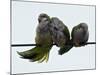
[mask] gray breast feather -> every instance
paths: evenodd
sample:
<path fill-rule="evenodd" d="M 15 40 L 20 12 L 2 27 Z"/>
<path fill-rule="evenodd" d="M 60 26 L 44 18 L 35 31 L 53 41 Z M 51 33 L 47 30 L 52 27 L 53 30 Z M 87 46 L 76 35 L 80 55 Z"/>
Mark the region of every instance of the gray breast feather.
<path fill-rule="evenodd" d="M 84 32 L 85 31 L 81 28 L 79 29 L 74 32 L 74 36 L 73 40 L 76 41 L 81 42 L 79 43 L 83 42 L 86 42 L 88 40 L 89 34 L 88 30 Z M 84 33 L 85 33 L 85 34 L 84 35 Z"/>

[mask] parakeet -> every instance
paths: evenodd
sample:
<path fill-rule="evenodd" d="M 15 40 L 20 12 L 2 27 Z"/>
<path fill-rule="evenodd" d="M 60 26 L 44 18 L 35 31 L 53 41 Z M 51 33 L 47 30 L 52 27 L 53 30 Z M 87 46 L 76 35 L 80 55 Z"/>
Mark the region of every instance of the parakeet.
<path fill-rule="evenodd" d="M 60 55 L 62 55 L 70 50 L 73 46 L 71 45 L 66 45 L 70 43 L 70 33 L 67 27 L 61 20 L 56 17 L 52 17 L 51 19 L 50 28 L 51 31 L 54 44 L 56 44 L 56 46 L 60 47 L 59 54 Z"/>
<path fill-rule="evenodd" d="M 38 46 L 36 46 L 36 47 L 26 51 L 22 52 L 18 52 L 18 54 L 25 58 L 31 59 L 31 61 L 35 61 L 42 62 L 45 60 L 46 61 L 48 61 L 50 49 L 52 48 L 53 42 L 51 34 L 49 27 L 50 22 L 50 18 L 47 14 L 43 13 L 41 13 L 38 18 L 38 21 L 39 23 L 36 30 L 36 35 L 35 40 L 36 44 L 40 45 Z"/>
<path fill-rule="evenodd" d="M 88 40 L 89 36 L 88 25 L 85 23 L 80 23 L 80 24 L 74 27 L 73 27 L 71 35 L 72 39 L 73 42 L 75 47 L 78 47 L 86 45 L 85 44 Z"/>

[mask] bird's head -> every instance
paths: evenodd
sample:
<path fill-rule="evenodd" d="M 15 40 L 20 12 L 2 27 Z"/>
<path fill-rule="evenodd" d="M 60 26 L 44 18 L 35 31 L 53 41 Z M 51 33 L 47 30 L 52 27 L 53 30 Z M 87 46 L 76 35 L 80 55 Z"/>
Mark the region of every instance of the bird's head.
<path fill-rule="evenodd" d="M 84 29 L 86 32 L 88 29 L 88 25 L 85 23 L 81 23 L 80 22 L 79 27 Z"/>
<path fill-rule="evenodd" d="M 43 13 L 41 13 L 38 18 L 38 22 L 41 23 L 41 22 L 45 22 L 49 23 L 50 22 L 50 18 L 47 14 Z"/>

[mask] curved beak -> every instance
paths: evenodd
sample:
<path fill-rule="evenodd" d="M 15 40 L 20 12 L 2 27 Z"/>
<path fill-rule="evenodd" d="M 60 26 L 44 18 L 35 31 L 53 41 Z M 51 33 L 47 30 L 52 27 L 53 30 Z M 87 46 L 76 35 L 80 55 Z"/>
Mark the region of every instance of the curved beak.
<path fill-rule="evenodd" d="M 47 21 L 48 19 L 47 18 L 43 18 L 42 21 Z"/>

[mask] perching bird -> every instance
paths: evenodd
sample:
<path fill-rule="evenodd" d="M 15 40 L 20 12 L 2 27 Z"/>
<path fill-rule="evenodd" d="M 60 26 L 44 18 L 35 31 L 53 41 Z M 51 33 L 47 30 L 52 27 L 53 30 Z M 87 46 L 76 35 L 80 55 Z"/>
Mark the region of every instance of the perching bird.
<path fill-rule="evenodd" d="M 89 36 L 88 25 L 85 23 L 80 23 L 80 24 L 74 27 L 73 27 L 71 35 L 72 39 L 73 42 L 75 47 L 78 47 L 86 45 L 85 44 L 88 40 Z"/>
<path fill-rule="evenodd" d="M 25 58 L 30 59 L 32 60 L 30 61 L 37 61 L 41 63 L 42 62 L 45 60 L 47 62 L 48 61 L 50 49 L 52 48 L 53 42 L 50 30 L 49 31 L 50 17 L 46 14 L 43 13 L 39 15 L 38 22 L 39 22 L 38 26 L 36 30 L 36 36 L 35 40 L 36 44 L 41 45 L 39 46 L 35 46 L 37 47 L 30 49 L 32 50 L 28 50 L 23 52 L 18 52 L 18 54 Z"/>
<path fill-rule="evenodd" d="M 70 43 L 70 35 L 69 31 L 67 27 L 61 20 L 56 17 L 52 17 L 51 20 L 51 22 L 50 27 L 51 25 L 50 29 L 52 33 L 52 36 L 54 44 L 56 44 L 56 46 L 60 47 L 59 54 L 62 55 L 70 50 L 72 47 L 71 45 L 66 45 Z"/>

